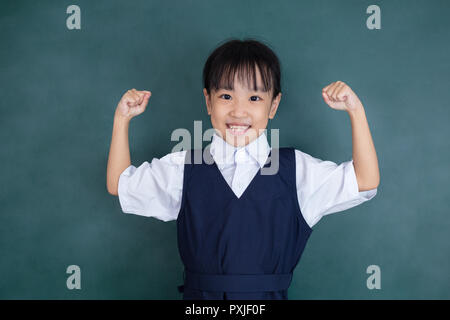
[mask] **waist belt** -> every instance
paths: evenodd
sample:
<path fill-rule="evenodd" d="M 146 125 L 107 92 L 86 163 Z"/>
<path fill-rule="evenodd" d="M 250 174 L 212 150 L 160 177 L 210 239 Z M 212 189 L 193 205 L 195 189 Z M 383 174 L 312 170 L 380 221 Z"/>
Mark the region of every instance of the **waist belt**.
<path fill-rule="evenodd" d="M 231 292 L 252 292 L 275 291 L 286 290 L 290 285 L 292 278 L 292 273 L 284 274 L 203 274 L 193 273 L 186 270 L 185 273 L 185 284 L 177 287 L 180 292 L 184 292 L 184 288 L 208 291 Z"/>

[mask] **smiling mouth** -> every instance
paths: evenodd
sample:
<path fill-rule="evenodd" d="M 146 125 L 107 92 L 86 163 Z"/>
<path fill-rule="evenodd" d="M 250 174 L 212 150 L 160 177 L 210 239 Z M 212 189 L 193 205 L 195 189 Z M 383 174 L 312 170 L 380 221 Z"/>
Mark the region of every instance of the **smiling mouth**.
<path fill-rule="evenodd" d="M 241 135 L 245 134 L 251 126 L 252 125 L 242 125 L 226 124 L 227 126 L 227 131 L 234 135 L 238 136 Z"/>

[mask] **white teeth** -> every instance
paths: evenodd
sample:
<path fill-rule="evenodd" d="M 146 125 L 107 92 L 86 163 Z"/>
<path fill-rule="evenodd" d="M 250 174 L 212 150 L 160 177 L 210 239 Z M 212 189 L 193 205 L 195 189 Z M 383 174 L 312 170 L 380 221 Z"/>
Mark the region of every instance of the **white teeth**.
<path fill-rule="evenodd" d="M 245 129 L 249 127 L 250 126 L 236 126 L 230 125 L 229 127 L 232 129 Z"/>
<path fill-rule="evenodd" d="M 245 133 L 250 126 L 251 125 L 245 126 L 240 126 L 232 125 L 228 125 L 229 129 L 230 130 L 232 134 L 237 135 L 241 135 Z"/>

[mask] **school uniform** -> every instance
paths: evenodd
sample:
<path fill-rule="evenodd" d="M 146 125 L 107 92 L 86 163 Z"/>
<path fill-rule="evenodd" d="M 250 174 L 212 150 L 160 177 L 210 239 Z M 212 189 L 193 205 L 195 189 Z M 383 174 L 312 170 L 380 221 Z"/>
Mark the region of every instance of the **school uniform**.
<path fill-rule="evenodd" d="M 160 159 L 154 158 L 151 163 L 145 162 L 137 168 L 131 165 L 120 175 L 118 193 L 122 211 L 159 219 L 165 221 L 177 220 L 177 230 L 179 253 L 185 267 L 184 284 L 178 287 L 184 299 L 288 299 L 287 291 L 292 280 L 293 272 L 302 254 L 314 226 L 323 216 L 348 209 L 371 199 L 376 195 L 377 189 L 359 192 L 352 160 L 338 165 L 330 161 L 323 161 L 293 148 L 271 149 L 264 133 L 245 147 L 235 148 L 215 133 L 210 148 L 199 150 L 186 150 L 169 154 Z M 265 174 L 272 166 L 277 166 L 276 174 Z"/>

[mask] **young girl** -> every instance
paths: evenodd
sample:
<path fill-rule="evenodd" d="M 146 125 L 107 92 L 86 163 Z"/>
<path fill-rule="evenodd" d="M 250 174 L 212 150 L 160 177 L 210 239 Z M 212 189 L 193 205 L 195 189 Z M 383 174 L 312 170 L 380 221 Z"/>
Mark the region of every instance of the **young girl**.
<path fill-rule="evenodd" d="M 204 92 L 207 110 L 215 132 L 209 149 L 178 151 L 142 164 L 138 167 L 131 165 L 128 141 L 128 127 L 131 118 L 145 111 L 151 92 L 147 91 L 129 90 L 122 97 L 116 109 L 107 172 L 107 188 L 110 194 L 118 195 L 123 212 L 152 217 L 165 221 L 177 220 L 177 228 L 179 252 L 185 268 L 184 286 L 179 287 L 184 299 L 286 299 L 292 275 L 314 226 L 323 216 L 348 209 L 373 198 L 376 194 L 380 179 L 376 154 L 362 104 L 354 92 L 342 81 L 333 82 L 321 90 L 324 100 L 331 108 L 347 111 L 352 123 L 353 155 L 351 160 L 338 165 L 330 161 L 323 161 L 293 148 L 270 148 L 265 133 L 268 121 L 274 118 L 281 99 L 279 59 L 268 46 L 255 40 L 230 40 L 214 50 L 207 60 L 203 70 Z M 276 158 L 278 169 L 275 174 L 261 174 Z M 210 155 L 214 161 L 204 161 L 202 154 Z M 196 159 L 193 152 L 199 152 L 201 161 L 190 161 Z"/>

